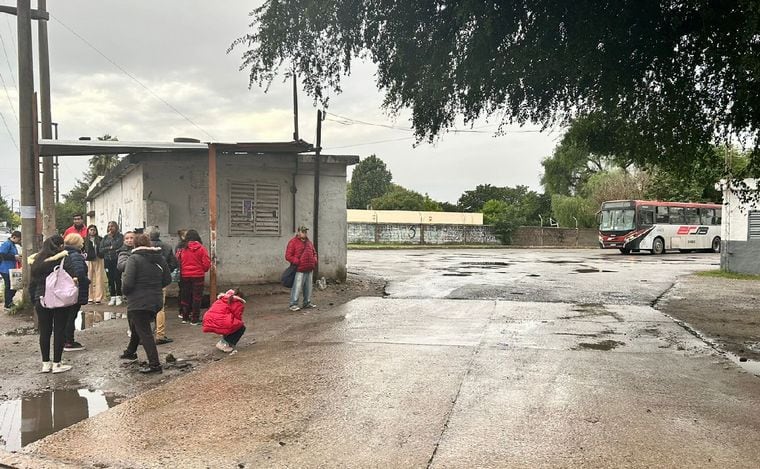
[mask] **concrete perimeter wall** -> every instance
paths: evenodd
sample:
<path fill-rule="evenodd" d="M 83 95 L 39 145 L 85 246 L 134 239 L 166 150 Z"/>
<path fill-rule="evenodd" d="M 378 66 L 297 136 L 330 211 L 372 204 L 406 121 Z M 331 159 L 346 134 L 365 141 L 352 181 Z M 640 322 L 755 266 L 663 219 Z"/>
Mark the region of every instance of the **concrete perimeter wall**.
<path fill-rule="evenodd" d="M 466 225 L 444 224 L 432 225 L 422 224 L 378 223 L 349 223 L 347 238 L 349 244 L 419 244 L 442 245 L 446 244 L 497 245 L 501 244 L 495 234 L 493 226 L 487 225 Z M 598 235 L 596 229 L 585 229 L 520 227 L 513 236 L 513 246 L 581 247 L 598 247 Z"/>

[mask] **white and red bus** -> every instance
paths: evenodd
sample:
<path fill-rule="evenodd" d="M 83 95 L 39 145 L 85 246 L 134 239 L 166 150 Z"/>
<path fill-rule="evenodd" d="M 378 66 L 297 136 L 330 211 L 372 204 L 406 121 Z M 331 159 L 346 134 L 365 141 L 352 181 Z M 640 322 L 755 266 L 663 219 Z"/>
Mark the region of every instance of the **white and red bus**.
<path fill-rule="evenodd" d="M 685 252 L 700 250 L 720 252 L 721 246 L 720 234 L 721 230 L 722 206 L 717 204 L 669 202 L 632 200 L 619 200 L 603 202 L 599 216 L 599 241 L 602 249 L 619 249 L 621 253 L 626 254 L 633 252 L 648 251 L 654 254 L 662 254 L 668 250 L 678 250 Z"/>

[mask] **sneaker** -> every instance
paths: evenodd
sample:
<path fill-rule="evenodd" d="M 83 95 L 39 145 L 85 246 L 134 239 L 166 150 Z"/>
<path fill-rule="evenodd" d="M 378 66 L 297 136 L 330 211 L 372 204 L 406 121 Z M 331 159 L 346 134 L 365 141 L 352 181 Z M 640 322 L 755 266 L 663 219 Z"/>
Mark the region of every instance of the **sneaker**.
<path fill-rule="evenodd" d="M 60 363 L 54 363 L 52 367 L 52 373 L 56 374 L 58 373 L 62 373 L 68 371 L 72 369 L 72 365 L 64 365 Z"/>
<path fill-rule="evenodd" d="M 304 309 L 310 309 L 318 307 L 315 304 L 311 303 L 307 303 L 301 308 Z"/>
<path fill-rule="evenodd" d="M 132 353 L 128 352 L 126 349 L 119 357 L 120 359 L 127 360 L 137 360 L 137 354 L 136 352 Z"/>
<path fill-rule="evenodd" d="M 99 299 L 98 301 L 94 301 L 94 304 L 99 305 L 101 304 L 101 302 Z"/>
<path fill-rule="evenodd" d="M 75 341 L 74 342 L 65 344 L 63 350 L 67 352 L 78 351 L 85 350 L 85 347 L 81 344 Z"/>
<path fill-rule="evenodd" d="M 116 304 L 116 298 L 117 297 L 113 296 L 109 298 L 108 306 L 115 306 Z"/>
<path fill-rule="evenodd" d="M 158 339 L 157 339 L 155 343 L 158 345 L 161 345 L 171 343 L 173 342 L 173 339 L 167 337 L 163 337 Z"/>
<path fill-rule="evenodd" d="M 42 366 L 41 373 L 48 373 L 52 371 L 52 362 L 48 362 L 43 362 Z"/>
<path fill-rule="evenodd" d="M 186 319 L 182 319 L 181 323 L 184 324 L 188 324 L 189 322 L 190 321 Z"/>
<path fill-rule="evenodd" d="M 289 308 L 290 311 L 299 311 L 301 308 L 296 305 L 291 305 Z"/>
<path fill-rule="evenodd" d="M 162 373 L 162 366 L 160 365 L 145 365 L 147 366 L 140 367 L 138 371 L 141 373 L 145 374 L 156 373 Z"/>
<path fill-rule="evenodd" d="M 190 325 L 197 326 L 202 324 L 201 320 L 196 320 L 194 321 L 190 321 Z"/>
<path fill-rule="evenodd" d="M 93 304 L 94 302 L 94 300 L 90 299 L 88 300 L 88 304 Z"/>
<path fill-rule="evenodd" d="M 121 306 L 123 301 L 122 298 L 123 297 L 117 296 L 115 300 L 115 306 Z"/>
<path fill-rule="evenodd" d="M 128 329 L 126 333 L 127 335 L 127 337 L 131 338 L 131 329 Z"/>
<path fill-rule="evenodd" d="M 218 343 L 217 341 L 216 348 L 222 352 L 229 353 L 231 352 L 235 349 L 229 345 L 226 341 L 222 340 L 221 339 Z"/>

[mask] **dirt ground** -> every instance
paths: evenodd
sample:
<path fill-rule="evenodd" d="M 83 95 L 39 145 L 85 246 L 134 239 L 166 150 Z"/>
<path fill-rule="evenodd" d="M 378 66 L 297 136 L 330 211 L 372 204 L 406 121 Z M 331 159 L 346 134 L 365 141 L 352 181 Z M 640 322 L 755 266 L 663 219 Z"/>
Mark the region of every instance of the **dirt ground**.
<path fill-rule="evenodd" d="M 753 361 L 760 361 L 760 281 L 725 279 L 692 275 L 681 278 L 656 304 L 655 308 L 684 323 L 686 327 L 692 329 L 720 348 Z"/>
<path fill-rule="evenodd" d="M 170 353 L 177 361 L 175 365 L 167 364 L 163 374 L 143 376 L 136 371 L 137 363 L 125 363 L 117 357 L 128 344 L 126 306 L 89 305 L 84 307 L 87 329 L 76 331 L 75 338 L 87 348 L 83 351 L 65 352 L 63 362 L 73 365 L 72 371 L 56 375 L 39 373 L 41 362 L 37 335 L 31 316 L 23 314 L 10 315 L 0 312 L 0 401 L 14 399 L 52 389 L 79 389 L 102 390 L 117 396 L 115 402 L 132 397 L 208 362 L 222 359 L 228 356 L 214 347 L 220 336 L 202 333 L 200 326 L 183 325 L 179 319 L 176 299 L 169 299 L 167 307 L 167 336 L 175 341 L 158 347 L 162 363 Z M 247 329 L 238 347 L 250 347 L 256 339 L 262 340 L 277 334 L 290 327 L 309 321 L 359 296 L 383 296 L 385 284 L 382 280 L 349 275 L 347 282 L 342 284 L 329 284 L 323 292 L 316 288 L 311 298 L 318 308 L 307 311 L 291 312 L 287 310 L 289 290 L 277 285 L 258 286 L 247 292 L 247 304 L 244 317 Z M 92 323 L 92 319 L 121 315 L 125 317 Z M 139 361 L 146 360 L 141 346 L 138 350 Z"/>

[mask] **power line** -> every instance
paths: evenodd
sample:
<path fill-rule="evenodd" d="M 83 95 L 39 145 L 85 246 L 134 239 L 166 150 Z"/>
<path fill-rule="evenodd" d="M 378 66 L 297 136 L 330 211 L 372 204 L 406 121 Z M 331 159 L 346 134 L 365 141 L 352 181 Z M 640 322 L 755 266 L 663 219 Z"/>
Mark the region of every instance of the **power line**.
<path fill-rule="evenodd" d="M 386 124 L 374 123 L 339 115 L 331 112 L 326 119 L 346 126 L 356 124 L 379 127 L 408 132 L 413 132 L 413 129 L 395 126 Z M 478 129 L 488 127 L 484 126 L 473 129 L 452 129 L 445 131 L 452 133 L 464 133 L 487 134 L 493 134 L 493 132 L 489 130 L 476 130 Z M 543 131 L 539 129 L 519 129 L 508 131 L 508 133 L 540 133 Z M 330 116 L 335 116 L 341 120 L 330 119 Z"/>
<path fill-rule="evenodd" d="M 216 140 L 211 134 L 194 122 L 187 116 L 180 111 L 157 94 L 133 75 L 97 48 L 86 39 L 60 20 L 59 18 L 54 17 L 51 12 L 50 17 L 62 25 L 66 29 L 82 41 L 105 59 L 146 90 L 154 97 L 183 118 L 199 130 L 208 136 L 212 140 Z"/>
<path fill-rule="evenodd" d="M 19 151 L 19 147 L 11 130 L 8 125 L 3 113 L 1 111 L 0 113 L 0 118 L 1 118 L 6 129 L 7 130 L 12 142 L 16 148 Z"/>
<path fill-rule="evenodd" d="M 17 123 L 19 122 L 15 107 L 14 106 L 12 100 L 10 96 L 3 76 L 1 72 L 0 74 L 0 82 L 1 82 L 7 98 L 11 108 L 13 112 L 14 118 L 15 118 Z"/>
<path fill-rule="evenodd" d="M 16 78 L 14 74 L 14 71 L 12 67 L 10 62 L 8 53 L 7 53 L 5 44 L 2 33 L 1 35 L 0 33 L 0 44 L 2 44 L 2 47 L 5 58 L 10 72 L 11 78 L 12 78 L 14 83 L 14 87 L 17 89 L 18 87 Z"/>
<path fill-rule="evenodd" d="M 389 139 L 377 141 L 354 144 L 334 147 L 324 148 L 328 151 L 338 149 L 354 147 L 367 145 L 385 143 L 398 141 L 409 140 L 415 139 L 415 137 L 400 137 L 402 138 Z"/>

